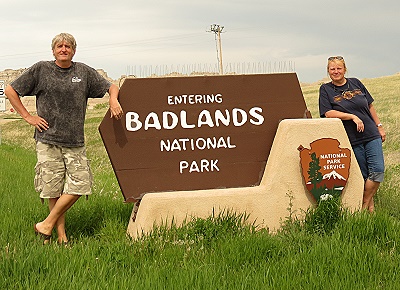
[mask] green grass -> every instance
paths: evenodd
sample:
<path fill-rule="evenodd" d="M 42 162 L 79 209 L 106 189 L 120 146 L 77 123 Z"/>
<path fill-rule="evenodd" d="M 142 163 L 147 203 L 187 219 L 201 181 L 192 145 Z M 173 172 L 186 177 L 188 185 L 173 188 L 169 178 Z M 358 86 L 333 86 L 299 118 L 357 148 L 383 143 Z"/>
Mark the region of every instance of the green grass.
<path fill-rule="evenodd" d="M 135 241 L 127 237 L 126 228 L 133 204 L 125 204 L 97 129 L 100 121 L 106 110 L 106 106 L 99 106 L 87 112 L 86 133 L 88 152 L 95 178 L 94 193 L 88 200 L 80 199 L 67 213 L 67 232 L 72 243 L 68 249 L 54 243 L 44 247 L 34 234 L 33 224 L 47 216 L 47 205 L 42 205 L 33 188 L 33 168 L 36 161 L 31 128 L 20 119 L 2 126 L 2 143 L 0 147 L 0 289 L 278 289 L 398 289 L 400 279 L 398 275 L 400 255 L 398 247 L 400 240 L 400 168 L 398 128 L 399 89 L 400 75 L 363 81 L 376 99 L 376 107 L 389 136 L 384 148 L 387 167 L 385 180 L 382 184 L 376 197 L 376 211 L 373 215 L 364 212 L 348 213 L 335 203 L 327 203 L 316 209 L 309 209 L 303 221 L 290 219 L 290 210 L 281 231 L 273 235 L 246 222 L 248 216 L 244 213 L 227 212 L 204 219 L 191 219 L 181 226 L 155 228 L 149 235 Z M 314 118 L 318 116 L 318 86 L 306 86 L 303 90 L 307 104 Z"/>

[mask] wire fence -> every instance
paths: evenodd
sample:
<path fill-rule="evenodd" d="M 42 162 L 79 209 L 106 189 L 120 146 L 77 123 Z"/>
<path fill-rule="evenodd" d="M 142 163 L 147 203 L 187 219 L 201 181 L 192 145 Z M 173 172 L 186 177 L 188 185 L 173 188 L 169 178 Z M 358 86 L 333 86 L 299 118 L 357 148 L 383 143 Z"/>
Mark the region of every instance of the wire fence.
<path fill-rule="evenodd" d="M 218 75 L 220 70 L 218 64 L 179 64 L 177 65 L 141 65 L 127 66 L 126 75 L 140 78 L 173 75 L 203 75 L 207 74 Z M 270 61 L 268 62 L 228 63 L 223 66 L 223 74 L 259 74 L 280 73 L 295 72 L 295 63 L 291 61 Z"/>

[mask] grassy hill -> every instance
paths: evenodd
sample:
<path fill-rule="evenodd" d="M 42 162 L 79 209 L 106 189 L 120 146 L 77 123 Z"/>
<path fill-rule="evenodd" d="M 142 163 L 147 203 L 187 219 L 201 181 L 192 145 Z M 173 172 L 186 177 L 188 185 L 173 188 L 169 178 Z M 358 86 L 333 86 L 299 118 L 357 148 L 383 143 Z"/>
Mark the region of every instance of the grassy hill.
<path fill-rule="evenodd" d="M 379 190 L 376 199 L 376 213 L 371 215 L 364 212 L 349 213 L 340 209 L 335 201 L 317 210 L 308 210 L 305 221 L 297 221 L 288 217 L 279 233 L 272 235 L 265 231 L 258 231 L 251 225 L 246 225 L 246 214 L 227 212 L 220 216 L 191 220 L 180 228 L 157 228 L 152 234 L 137 241 L 130 240 L 126 235 L 127 223 L 133 206 L 124 202 L 97 129 L 107 109 L 107 105 L 98 105 L 87 113 L 86 128 L 88 153 L 95 177 L 94 194 L 87 202 L 81 198 L 67 214 L 67 223 L 71 244 L 67 249 L 54 242 L 48 246 L 42 246 L 33 231 L 33 224 L 47 215 L 47 207 L 41 203 L 33 189 L 33 168 L 36 160 L 31 128 L 22 119 L 1 125 L 2 143 L 0 147 L 0 289 L 165 289 L 386 289 L 398 289 L 399 282 L 400 236 L 400 164 L 399 115 L 400 75 L 379 78 L 362 80 L 375 99 L 375 106 L 388 135 L 384 148 L 386 167 L 386 177 Z M 318 118 L 318 84 L 301 87 L 307 104 L 314 118 Z"/>

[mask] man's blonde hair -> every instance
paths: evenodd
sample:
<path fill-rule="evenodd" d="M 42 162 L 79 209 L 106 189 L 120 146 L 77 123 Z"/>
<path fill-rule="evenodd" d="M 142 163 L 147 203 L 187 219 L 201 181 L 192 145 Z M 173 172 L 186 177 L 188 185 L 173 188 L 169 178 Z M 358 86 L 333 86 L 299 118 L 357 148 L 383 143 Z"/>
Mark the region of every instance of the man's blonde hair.
<path fill-rule="evenodd" d="M 52 50 L 54 50 L 56 45 L 61 42 L 64 41 L 71 45 L 71 47 L 75 53 L 76 50 L 76 46 L 77 46 L 75 39 L 71 34 L 67 33 L 60 33 L 53 38 L 52 43 Z"/>

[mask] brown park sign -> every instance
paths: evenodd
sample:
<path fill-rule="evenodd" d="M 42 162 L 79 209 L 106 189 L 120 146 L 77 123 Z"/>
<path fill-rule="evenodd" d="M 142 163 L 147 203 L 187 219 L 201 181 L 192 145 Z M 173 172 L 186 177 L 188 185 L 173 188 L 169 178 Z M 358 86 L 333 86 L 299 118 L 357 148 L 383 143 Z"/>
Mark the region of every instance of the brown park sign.
<path fill-rule="evenodd" d="M 303 177 L 308 191 L 312 194 L 313 199 L 318 202 L 322 199 L 325 199 L 327 195 L 334 197 L 339 197 L 342 193 L 347 183 L 350 170 L 351 150 L 347 148 L 340 148 L 340 143 L 337 139 L 327 138 L 323 138 L 313 141 L 310 145 L 310 149 L 305 148 L 301 145 L 297 148 L 300 152 L 300 157 Z"/>
<path fill-rule="evenodd" d="M 110 119 L 108 112 L 99 126 L 99 130 L 126 202 L 134 202 L 141 199 L 144 193 L 157 192 L 242 187 L 246 187 L 259 185 L 279 122 L 283 119 L 310 117 L 295 73 L 278 74 L 151 78 L 126 79 L 120 89 L 120 102 L 124 111 L 124 117 L 120 120 Z"/>

